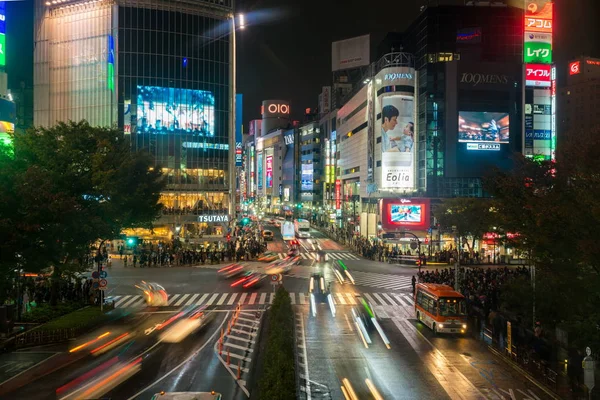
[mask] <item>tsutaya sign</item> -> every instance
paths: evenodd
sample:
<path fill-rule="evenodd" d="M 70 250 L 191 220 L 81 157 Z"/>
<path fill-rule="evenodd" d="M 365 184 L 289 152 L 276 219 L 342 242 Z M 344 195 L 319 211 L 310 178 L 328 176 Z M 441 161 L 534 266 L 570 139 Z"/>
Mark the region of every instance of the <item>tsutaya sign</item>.
<path fill-rule="evenodd" d="M 201 215 L 199 216 L 198 217 L 198 222 L 208 222 L 212 223 L 217 222 L 225 222 L 225 223 L 229 222 L 229 216 L 227 215 Z"/>

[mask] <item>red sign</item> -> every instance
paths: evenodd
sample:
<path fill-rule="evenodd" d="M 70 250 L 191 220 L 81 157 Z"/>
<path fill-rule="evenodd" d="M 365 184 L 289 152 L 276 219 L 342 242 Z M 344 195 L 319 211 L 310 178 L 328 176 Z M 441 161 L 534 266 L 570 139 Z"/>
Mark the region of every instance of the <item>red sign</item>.
<path fill-rule="evenodd" d="M 539 64 L 526 64 L 526 86 L 551 87 L 551 65 Z"/>
<path fill-rule="evenodd" d="M 574 61 L 576 62 L 571 62 L 569 65 L 569 74 L 571 75 L 575 75 L 580 73 L 580 61 Z"/>
<path fill-rule="evenodd" d="M 430 226 L 430 199 L 422 198 L 412 198 L 408 199 L 383 199 L 381 212 L 382 218 L 382 227 L 387 231 L 393 231 L 403 228 L 411 230 L 420 231 L 428 230 Z"/>
<path fill-rule="evenodd" d="M 341 209 L 341 182 L 340 180 L 336 180 L 335 185 L 335 194 L 336 208 L 337 210 Z"/>
<path fill-rule="evenodd" d="M 600 61 L 596 60 L 586 60 L 586 62 L 589 66 L 590 65 L 600 66 Z"/>

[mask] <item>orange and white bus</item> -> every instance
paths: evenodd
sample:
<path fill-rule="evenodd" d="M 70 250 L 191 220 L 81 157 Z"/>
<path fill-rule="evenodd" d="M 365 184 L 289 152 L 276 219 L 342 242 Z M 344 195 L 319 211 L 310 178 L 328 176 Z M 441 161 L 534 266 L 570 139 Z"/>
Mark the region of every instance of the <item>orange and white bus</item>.
<path fill-rule="evenodd" d="M 451 286 L 440 284 L 418 283 L 415 289 L 415 311 L 417 320 L 418 320 L 430 328 L 436 333 L 456 333 L 463 334 L 467 332 L 467 316 L 466 301 L 463 295 L 456 291 Z"/>

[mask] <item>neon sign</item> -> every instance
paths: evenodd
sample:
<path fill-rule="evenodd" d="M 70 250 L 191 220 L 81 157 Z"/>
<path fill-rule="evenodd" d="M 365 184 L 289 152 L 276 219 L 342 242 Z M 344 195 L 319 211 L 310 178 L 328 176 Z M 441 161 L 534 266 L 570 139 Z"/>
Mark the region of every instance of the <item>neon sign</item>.
<path fill-rule="evenodd" d="M 551 65 L 535 64 L 526 64 L 526 86 L 546 87 L 550 87 L 551 77 Z"/>
<path fill-rule="evenodd" d="M 269 114 L 289 114 L 290 112 L 290 107 L 288 104 L 272 103 L 267 105 L 267 109 L 266 109 Z M 263 104 L 261 107 L 261 114 L 264 115 L 265 113 L 265 107 Z"/>
<path fill-rule="evenodd" d="M 580 61 L 574 61 L 576 62 L 571 62 L 569 65 L 569 75 L 575 75 L 580 73 Z"/>

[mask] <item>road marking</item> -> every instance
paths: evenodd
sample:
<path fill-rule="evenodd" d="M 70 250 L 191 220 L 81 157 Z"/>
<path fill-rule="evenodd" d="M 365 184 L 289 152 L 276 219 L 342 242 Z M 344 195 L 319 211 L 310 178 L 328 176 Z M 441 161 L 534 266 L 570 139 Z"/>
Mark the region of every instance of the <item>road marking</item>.
<path fill-rule="evenodd" d="M 174 301 L 180 297 L 180 294 L 174 294 L 176 295 L 172 295 L 168 300 L 168 303 L 167 303 L 170 307 L 174 302 Z"/>
<path fill-rule="evenodd" d="M 137 302 L 140 298 L 140 296 L 138 295 L 134 296 L 133 297 L 121 306 L 124 308 L 125 308 L 129 306 L 135 302 Z"/>
<path fill-rule="evenodd" d="M 371 297 L 369 293 L 363 293 L 363 296 L 367 298 L 371 303 L 377 304 L 377 301 L 376 301 Z"/>
<path fill-rule="evenodd" d="M 384 305 L 388 305 L 382 297 L 377 293 L 373 293 L 373 297 L 374 296 L 379 300 L 379 304 Z M 392 304 L 393 305 L 394 305 L 393 301 Z"/>
<path fill-rule="evenodd" d="M 304 293 L 299 293 L 299 304 L 303 305 L 307 303 L 305 301 L 305 297 Z"/>
<path fill-rule="evenodd" d="M 183 294 L 185 295 L 182 295 L 175 305 L 176 306 L 180 306 L 185 300 L 189 295 L 187 294 Z"/>
<path fill-rule="evenodd" d="M 381 296 L 385 298 L 391 305 L 397 306 L 398 304 L 393 300 L 391 296 L 390 296 L 386 293 L 382 293 Z"/>
<path fill-rule="evenodd" d="M 252 293 L 249 300 L 248 304 L 251 305 L 253 305 L 255 302 L 257 295 L 256 291 L 255 293 Z"/>
<path fill-rule="evenodd" d="M 195 300 L 199 295 L 200 297 L 200 294 L 194 294 L 186 303 L 185 305 L 188 306 L 192 305 Z"/>
<path fill-rule="evenodd" d="M 266 295 L 268 293 L 261 293 L 259 301 L 259 305 L 260 303 L 261 305 L 265 303 Z"/>
<path fill-rule="evenodd" d="M 308 361 L 306 347 L 306 343 L 304 323 L 302 314 L 298 314 L 300 319 L 300 329 L 302 336 L 302 346 L 303 358 L 305 362 L 304 367 L 304 373 L 306 384 L 306 400 L 311 400 L 311 393 L 309 375 Z"/>
<path fill-rule="evenodd" d="M 218 293 L 214 293 L 210 298 L 205 305 L 209 306 L 212 305 L 215 300 L 218 296 Z"/>
<path fill-rule="evenodd" d="M 243 346 L 227 342 L 224 346 L 229 347 L 242 350 L 248 352 L 248 353 L 252 353 L 253 351 L 253 349 L 248 347 L 249 346 Z"/>
<path fill-rule="evenodd" d="M 296 304 L 295 293 L 291 292 L 293 293 L 290 293 L 290 300 L 292 305 L 295 305 Z"/>
<path fill-rule="evenodd" d="M 394 295 L 394 299 L 395 297 L 396 299 L 401 305 L 407 307 L 405 306 L 409 306 L 404 302 L 404 299 L 400 296 L 398 295 Z"/>
<path fill-rule="evenodd" d="M 230 299 L 227 303 L 227 305 L 233 305 L 233 303 L 234 303 L 237 296 L 237 293 L 233 293 Z"/>
<path fill-rule="evenodd" d="M 239 301 L 237 302 L 240 304 L 244 304 L 246 298 L 248 294 L 249 293 L 244 292 L 241 296 Z"/>
<path fill-rule="evenodd" d="M 351 333 L 352 331 L 353 333 L 353 330 L 352 325 L 351 325 L 348 317 L 346 313 L 345 312 L 344 316 L 347 323 L 349 329 Z"/>
<path fill-rule="evenodd" d="M 196 304 L 197 305 L 201 305 L 204 301 L 209 295 L 210 294 L 203 294 L 202 296 Z"/>
<path fill-rule="evenodd" d="M 255 343 L 255 341 L 251 339 L 246 338 L 242 338 L 242 337 L 229 334 L 225 336 L 227 337 L 227 338 L 240 341 L 246 342 Z"/>
<path fill-rule="evenodd" d="M 355 298 L 352 293 L 346 293 L 346 297 L 348 298 L 348 303 L 353 305 L 357 304 Z"/>
<path fill-rule="evenodd" d="M 131 295 L 127 295 L 121 298 L 115 303 L 115 307 L 119 307 L 123 302 L 131 297 Z"/>
<path fill-rule="evenodd" d="M 273 293 L 270 293 L 270 297 L 269 304 L 272 304 L 274 299 L 275 293 L 271 292 Z"/>
<path fill-rule="evenodd" d="M 229 293 L 223 293 L 221 297 L 216 304 L 217 306 L 222 305 L 226 298 L 228 297 Z"/>
<path fill-rule="evenodd" d="M 337 296 L 339 300 L 339 304 L 340 303 L 344 305 L 347 304 L 342 294 L 343 293 L 336 293 Z"/>

